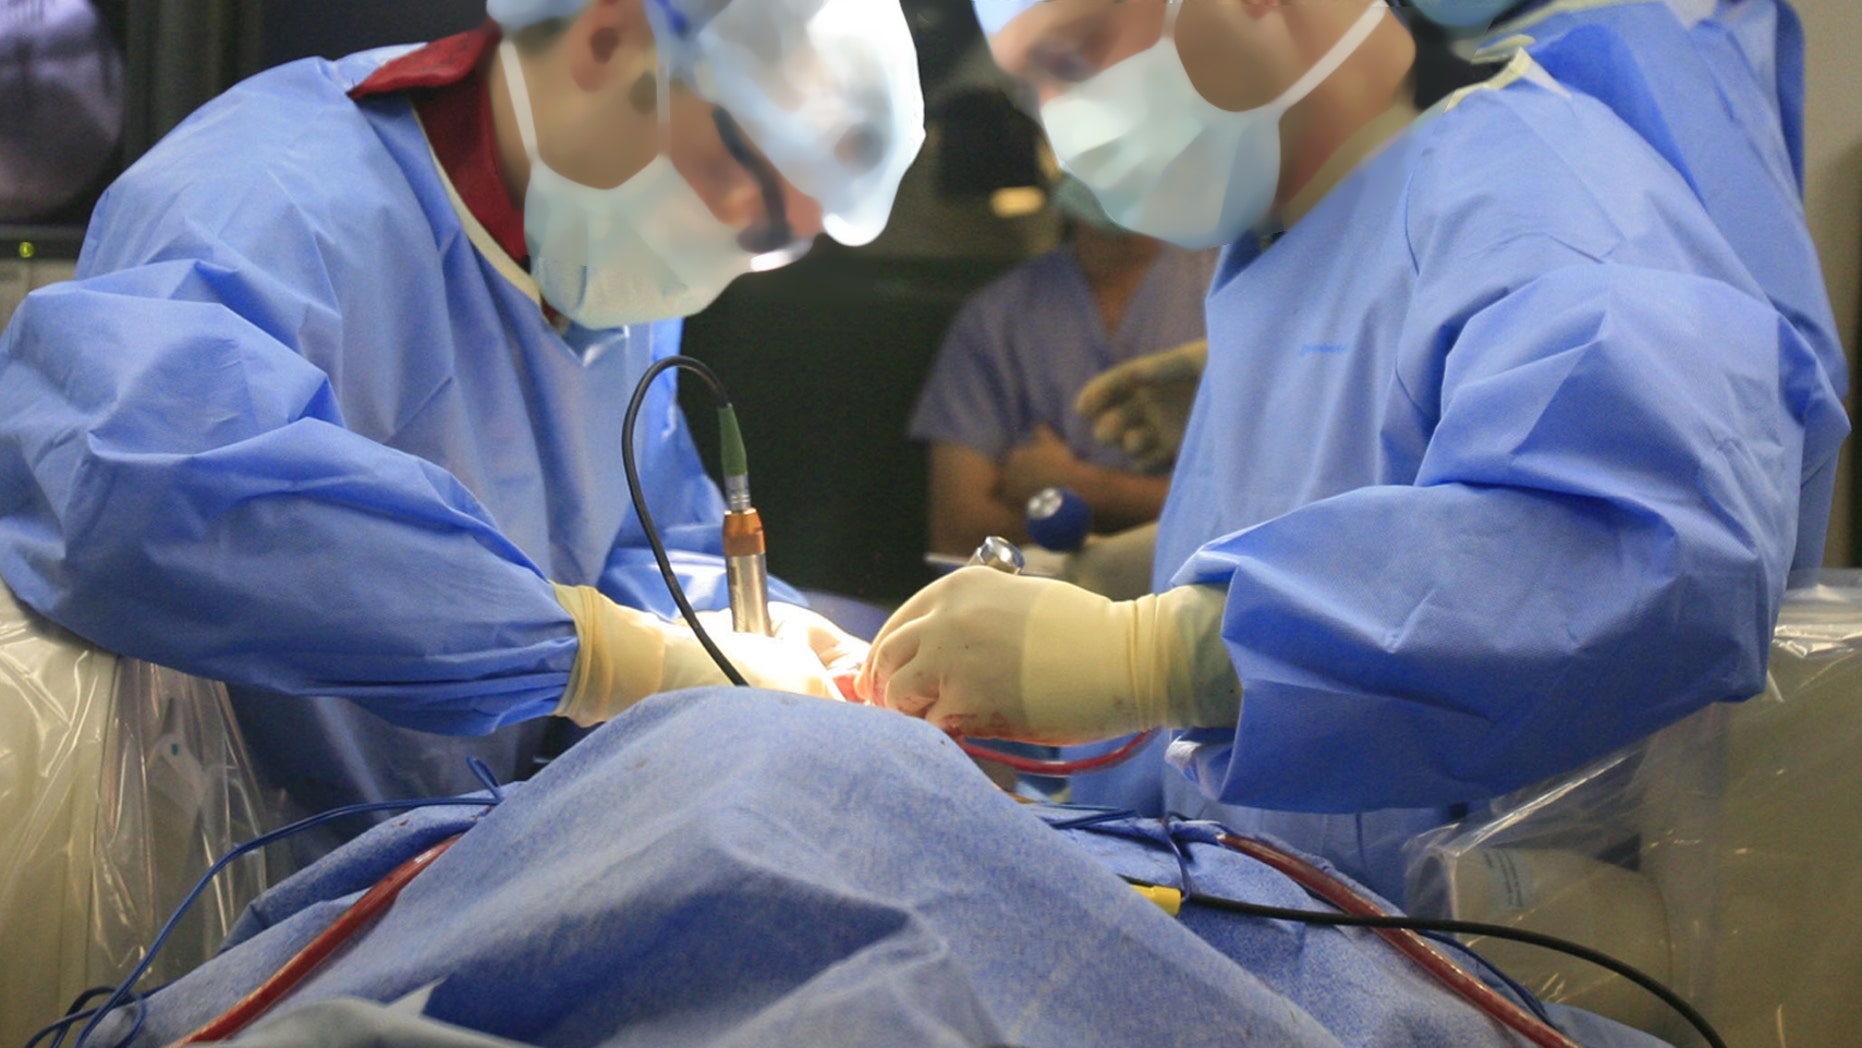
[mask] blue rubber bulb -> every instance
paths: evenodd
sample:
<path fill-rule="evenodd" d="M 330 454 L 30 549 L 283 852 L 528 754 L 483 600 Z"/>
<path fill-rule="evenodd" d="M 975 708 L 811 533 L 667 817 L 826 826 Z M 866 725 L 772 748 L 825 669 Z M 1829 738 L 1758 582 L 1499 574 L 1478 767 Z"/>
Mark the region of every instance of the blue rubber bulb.
<path fill-rule="evenodd" d="M 1078 550 L 1085 542 L 1091 530 L 1092 518 L 1090 507 L 1081 496 L 1069 489 L 1061 487 L 1049 487 L 1037 493 L 1029 499 L 1026 509 L 1026 522 L 1031 539 L 1043 548 L 1062 553 Z"/>

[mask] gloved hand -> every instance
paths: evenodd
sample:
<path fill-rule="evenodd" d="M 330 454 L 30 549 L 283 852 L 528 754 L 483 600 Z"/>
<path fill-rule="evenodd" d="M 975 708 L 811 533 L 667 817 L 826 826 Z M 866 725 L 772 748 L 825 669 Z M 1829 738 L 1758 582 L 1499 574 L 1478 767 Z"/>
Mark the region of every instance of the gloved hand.
<path fill-rule="evenodd" d="M 1103 444 L 1121 447 L 1144 472 L 1162 472 L 1171 467 L 1180 451 L 1188 419 L 1207 358 L 1207 339 L 1129 360 L 1102 373 L 1084 387 L 1076 400 L 1075 411 L 1093 423 L 1095 439 Z"/>
<path fill-rule="evenodd" d="M 555 586 L 557 599 L 574 619 L 581 647 L 556 714 L 586 727 L 611 718 L 650 694 L 687 688 L 730 683 L 684 622 L 666 622 L 655 615 L 616 604 L 594 588 Z M 804 640 L 733 633 L 726 615 L 719 629 L 707 620 L 707 630 L 728 659 L 752 686 L 837 699 L 839 693 L 821 660 Z"/>
<path fill-rule="evenodd" d="M 845 632 L 825 617 L 807 608 L 787 602 L 771 601 L 768 610 L 775 637 L 787 643 L 803 647 L 813 652 L 832 677 L 855 672 L 867 656 L 870 644 Z M 732 631 L 731 613 L 726 609 L 700 613 L 700 619 L 714 637 Z"/>
<path fill-rule="evenodd" d="M 1061 578 L 1091 592 L 1116 600 L 1136 599 L 1151 592 L 1151 581 L 1158 525 L 1154 522 L 1104 536 L 1090 536 L 1082 548 L 1067 556 L 1060 574 Z"/>
<path fill-rule="evenodd" d="M 1226 592 L 1210 586 L 1177 587 L 1165 594 L 1117 603 L 1063 582 L 972 567 L 959 570 L 925 588 L 903 605 L 882 629 L 855 685 L 861 700 L 923 718 L 951 733 L 1050 744 L 1072 744 L 1114 737 L 1156 727 L 1233 725 L 1239 713 L 1241 689 L 1219 632 Z"/>
<path fill-rule="evenodd" d="M 803 644 L 813 651 L 832 676 L 854 673 L 867 659 L 870 647 L 868 643 L 842 630 L 827 618 L 807 608 L 784 602 L 771 602 L 769 610 L 776 637 L 783 640 Z"/>

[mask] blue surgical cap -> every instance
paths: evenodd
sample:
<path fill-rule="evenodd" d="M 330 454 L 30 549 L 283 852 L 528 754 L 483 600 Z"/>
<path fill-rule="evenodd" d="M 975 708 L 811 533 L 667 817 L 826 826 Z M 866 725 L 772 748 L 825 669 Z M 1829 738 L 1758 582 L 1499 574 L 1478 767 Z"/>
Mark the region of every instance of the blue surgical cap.
<path fill-rule="evenodd" d="M 974 6 L 977 19 L 985 35 L 993 35 L 998 32 L 1009 22 L 1037 4 L 1041 0 L 974 0 Z"/>

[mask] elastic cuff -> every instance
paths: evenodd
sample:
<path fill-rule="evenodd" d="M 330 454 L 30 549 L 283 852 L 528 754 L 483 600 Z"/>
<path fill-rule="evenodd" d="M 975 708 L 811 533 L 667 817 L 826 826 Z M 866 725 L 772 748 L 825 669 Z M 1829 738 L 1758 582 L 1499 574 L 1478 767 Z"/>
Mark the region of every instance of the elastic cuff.
<path fill-rule="evenodd" d="M 1158 618 L 1157 645 L 1164 652 L 1162 694 L 1164 723 L 1171 727 L 1231 727 L 1238 723 L 1243 691 L 1221 631 L 1228 596 L 1225 588 L 1207 585 L 1187 585 L 1174 588 L 1156 597 Z"/>
<path fill-rule="evenodd" d="M 569 682 L 555 713 L 585 727 L 601 723 L 659 689 L 666 653 L 666 636 L 650 615 L 618 606 L 591 586 L 566 587 L 552 582 L 556 598 L 575 623 L 579 645 Z"/>
<path fill-rule="evenodd" d="M 1031 740 L 1069 743 L 1113 737 L 1160 726 L 1163 709 L 1149 662 L 1137 650 L 1152 618 L 1148 601 L 1116 602 L 1065 586 L 1039 596 L 1031 610 L 1023 640 L 1022 690 Z"/>

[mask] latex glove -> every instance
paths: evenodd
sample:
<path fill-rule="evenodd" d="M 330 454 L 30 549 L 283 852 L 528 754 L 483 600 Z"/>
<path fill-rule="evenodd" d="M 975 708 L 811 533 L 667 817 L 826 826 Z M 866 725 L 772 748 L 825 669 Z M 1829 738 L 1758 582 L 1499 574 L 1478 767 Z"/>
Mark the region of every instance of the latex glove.
<path fill-rule="evenodd" d="M 620 606 L 593 588 L 555 585 L 556 597 L 575 622 L 580 648 L 566 689 L 555 713 L 585 727 L 606 721 L 652 693 L 730 683 L 688 626 L 682 622 L 667 622 L 650 613 Z M 728 617 L 717 630 L 706 624 L 714 642 L 752 686 L 828 698 L 839 696 L 829 672 L 809 645 L 795 640 L 730 632 Z"/>
<path fill-rule="evenodd" d="M 1181 448 L 1188 418 L 1207 359 L 1207 339 L 1129 360 L 1100 374 L 1084 387 L 1076 400 L 1075 411 L 1093 423 L 1095 439 L 1104 444 L 1121 447 L 1141 470 L 1160 473 L 1173 465 Z"/>
<path fill-rule="evenodd" d="M 1002 501 L 1012 507 L 1023 507 L 1033 495 L 1049 487 L 1070 487 L 1084 466 L 1066 442 L 1051 428 L 1043 424 L 1036 427 L 1028 441 L 1012 449 L 1003 456 L 997 495 Z"/>
<path fill-rule="evenodd" d="M 767 608 L 776 639 L 811 650 L 832 676 L 854 673 L 867 657 L 870 644 L 845 632 L 828 619 L 810 609 L 792 603 L 772 601 Z M 700 612 L 700 619 L 714 636 L 732 630 L 732 621 L 728 609 L 712 612 Z"/>
<path fill-rule="evenodd" d="M 1079 550 L 1068 556 L 1060 573 L 1061 578 L 1085 589 L 1114 600 L 1136 599 L 1151 592 L 1151 581 L 1158 524 L 1154 522 L 1105 536 L 1090 536 Z"/>
<path fill-rule="evenodd" d="M 834 677 L 855 672 L 868 658 L 870 646 L 867 642 L 847 633 L 823 616 L 807 608 L 784 602 L 770 602 L 770 614 L 776 637 L 781 639 L 807 645 Z"/>
<path fill-rule="evenodd" d="M 1156 727 L 1234 724 L 1240 709 L 1241 689 L 1219 632 L 1226 593 L 1214 587 L 1180 587 L 1163 594 L 1118 603 L 1057 580 L 1011 575 L 981 567 L 962 568 L 925 588 L 903 605 L 882 629 L 855 685 L 862 700 L 927 720 L 951 733 L 1051 744 L 1070 744 L 1114 737 Z"/>

